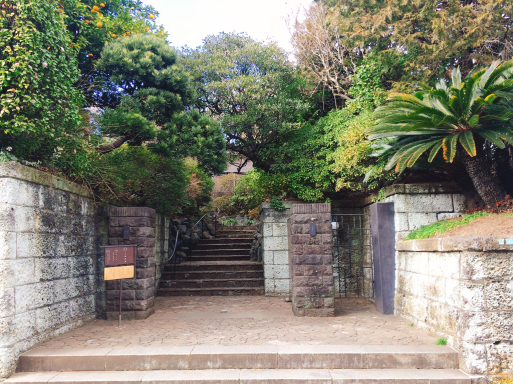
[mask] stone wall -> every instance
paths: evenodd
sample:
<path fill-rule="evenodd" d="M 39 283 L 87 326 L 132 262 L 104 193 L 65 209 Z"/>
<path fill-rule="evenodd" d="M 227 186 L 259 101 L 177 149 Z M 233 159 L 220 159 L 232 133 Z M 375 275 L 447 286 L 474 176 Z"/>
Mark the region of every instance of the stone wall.
<path fill-rule="evenodd" d="M 416 325 L 448 339 L 448 343 L 460 352 L 461 360 L 460 367 L 469 373 L 487 375 L 490 382 L 511 382 L 513 376 L 513 245 L 508 245 L 504 239 L 489 237 L 448 237 L 450 238 L 401 241 L 397 243 L 397 272 L 396 313 L 411 320 Z"/>
<path fill-rule="evenodd" d="M 290 282 L 288 252 L 288 244 L 287 221 L 290 216 L 290 212 L 291 202 L 284 202 L 284 205 L 288 208 L 284 211 L 277 211 L 271 208 L 270 203 L 265 202 L 261 204 L 260 219 L 262 227 L 263 243 L 263 255 L 265 286 L 265 296 L 271 296 L 288 295 L 290 292 Z"/>
<path fill-rule="evenodd" d="M 291 208 L 291 216 L 288 222 L 289 242 L 289 258 L 291 282 L 292 309 L 296 316 L 330 317 L 335 316 L 334 301 L 334 284 L 332 250 L 331 204 L 294 204 Z"/>
<path fill-rule="evenodd" d="M 156 247 L 155 252 L 155 265 L 156 269 L 155 274 L 155 290 L 157 290 L 159 285 L 162 274 L 163 266 L 167 259 L 169 255 L 169 246 L 170 224 L 170 217 L 157 213 L 156 217 L 155 228 Z"/>
<path fill-rule="evenodd" d="M 89 192 L 81 186 L 15 163 L 2 163 L 0 169 L 0 377 L 7 377 L 14 371 L 18 355 L 36 344 L 81 325 L 96 316 L 95 309 L 104 306 L 105 299 L 101 285 L 97 281 L 97 268 L 101 253 L 100 245 L 107 243 L 107 218 L 96 208 Z"/>
<path fill-rule="evenodd" d="M 424 184 L 398 184 L 388 187 L 383 190 L 384 199 L 379 202 L 394 202 L 395 215 L 394 216 L 396 236 L 397 241 L 405 238 L 411 231 L 416 229 L 423 225 L 428 225 L 441 220 L 453 218 L 461 216 L 465 211 L 465 199 L 457 186 L 451 183 L 428 183 Z"/>

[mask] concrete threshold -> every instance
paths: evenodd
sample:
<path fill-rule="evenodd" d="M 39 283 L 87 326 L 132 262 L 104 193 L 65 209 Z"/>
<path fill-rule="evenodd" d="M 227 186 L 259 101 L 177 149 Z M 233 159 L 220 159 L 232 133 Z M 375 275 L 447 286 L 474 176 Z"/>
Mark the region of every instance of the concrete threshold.
<path fill-rule="evenodd" d="M 216 383 L 233 384 L 374 384 L 470 384 L 471 380 L 469 376 L 458 370 L 449 369 L 439 370 L 418 370 L 414 369 L 392 370 L 281 370 L 273 369 L 269 370 L 203 370 L 199 371 L 179 370 L 144 371 L 62 372 L 17 373 L 3 383 L 31 384 L 58 383 L 103 384 L 107 383 L 118 384 L 134 384 L 138 383 L 153 384 L 212 384 Z"/>

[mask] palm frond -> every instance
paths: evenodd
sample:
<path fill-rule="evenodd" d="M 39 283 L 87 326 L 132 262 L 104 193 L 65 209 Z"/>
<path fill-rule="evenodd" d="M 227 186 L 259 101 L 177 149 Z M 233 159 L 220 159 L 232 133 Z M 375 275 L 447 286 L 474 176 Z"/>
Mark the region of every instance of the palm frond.
<path fill-rule="evenodd" d="M 445 137 L 443 140 L 443 146 L 442 144 L 444 158 L 447 162 L 452 163 L 456 154 L 457 144 L 460 133 L 456 133 Z"/>
<path fill-rule="evenodd" d="M 466 131 L 460 135 L 459 141 L 463 147 L 471 157 L 476 156 L 476 147 L 472 132 L 470 131 Z"/>

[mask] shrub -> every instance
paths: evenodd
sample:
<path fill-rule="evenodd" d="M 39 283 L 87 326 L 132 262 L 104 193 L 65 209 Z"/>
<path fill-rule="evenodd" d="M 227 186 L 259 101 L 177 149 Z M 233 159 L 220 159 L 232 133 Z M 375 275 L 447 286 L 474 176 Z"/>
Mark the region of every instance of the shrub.
<path fill-rule="evenodd" d="M 35 160 L 44 159 L 49 162 L 62 148 L 63 142 L 78 134 L 79 112 L 82 99 L 74 85 L 79 75 L 76 53 L 72 48 L 63 23 L 63 17 L 59 11 L 59 2 L 27 0 L 5 0 L 2 4 L 0 22 L 0 149 L 9 148 L 14 155 L 20 159 Z"/>

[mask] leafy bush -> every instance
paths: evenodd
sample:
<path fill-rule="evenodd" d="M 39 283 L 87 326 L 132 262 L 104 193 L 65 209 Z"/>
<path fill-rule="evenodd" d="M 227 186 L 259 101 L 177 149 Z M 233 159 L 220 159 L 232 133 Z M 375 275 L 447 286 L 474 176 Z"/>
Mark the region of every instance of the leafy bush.
<path fill-rule="evenodd" d="M 285 211 L 286 209 L 285 205 L 283 203 L 280 199 L 275 196 L 273 196 L 270 201 L 270 204 L 272 208 L 278 211 Z"/>
<path fill-rule="evenodd" d="M 261 203 L 275 195 L 282 195 L 286 194 L 287 188 L 287 180 L 285 176 L 281 174 L 271 174 L 254 169 L 246 173 L 244 177 L 240 179 L 239 183 L 234 187 L 234 194 L 230 200 L 230 205 L 239 213 L 247 213 L 253 209 L 257 208 Z"/>
<path fill-rule="evenodd" d="M 57 2 L 26 0 L 5 0 L 2 4 L 0 22 L 0 148 L 9 149 L 17 158 L 32 160 L 45 159 L 50 162 L 54 153 L 62 147 L 61 140 L 65 141 L 76 135 L 80 120 L 79 111 L 82 99 L 74 84 L 79 75 L 76 54 L 70 43 Z"/>

